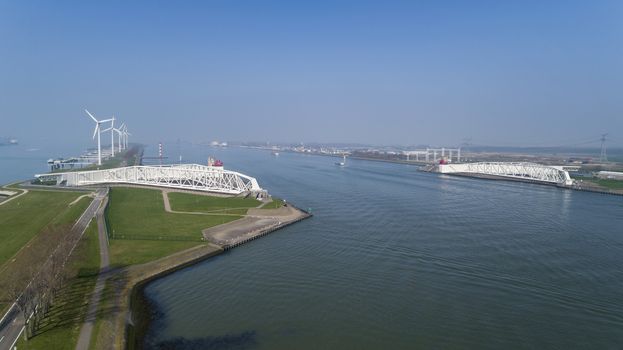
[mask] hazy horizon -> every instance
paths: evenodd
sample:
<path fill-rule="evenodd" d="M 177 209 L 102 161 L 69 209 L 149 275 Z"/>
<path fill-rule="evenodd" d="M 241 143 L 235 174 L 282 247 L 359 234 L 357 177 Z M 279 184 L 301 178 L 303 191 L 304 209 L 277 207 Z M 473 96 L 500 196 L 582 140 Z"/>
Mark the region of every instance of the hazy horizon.
<path fill-rule="evenodd" d="M 395 1 L 382 3 L 354 1 L 299 3 L 270 1 L 261 3 L 221 1 L 201 3 L 90 3 L 0 2 L 0 40 L 3 52 L 0 61 L 0 137 L 13 136 L 28 144 L 92 146 L 93 123 L 82 110 L 86 108 L 99 117 L 114 115 L 129 125 L 134 141 L 148 144 L 179 139 L 192 142 L 239 141 L 354 143 L 377 145 L 452 145 L 468 144 L 520 147 L 599 147 L 600 134 L 608 133 L 608 148 L 623 147 L 623 99 L 619 98 L 623 79 L 623 3 L 616 1 L 582 2 L 424 2 Z"/>

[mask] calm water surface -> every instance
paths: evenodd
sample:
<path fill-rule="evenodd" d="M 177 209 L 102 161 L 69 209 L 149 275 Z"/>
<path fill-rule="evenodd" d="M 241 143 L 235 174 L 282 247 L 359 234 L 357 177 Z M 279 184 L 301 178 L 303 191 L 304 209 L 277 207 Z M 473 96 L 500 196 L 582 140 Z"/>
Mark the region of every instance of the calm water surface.
<path fill-rule="evenodd" d="M 536 348 L 621 348 L 623 341 L 623 197 L 568 191 L 546 186 L 451 177 L 418 172 L 414 166 L 351 160 L 345 168 L 335 167 L 331 158 L 290 154 L 273 157 L 268 152 L 236 149 L 224 150 L 195 149 L 197 161 L 203 161 L 203 153 L 216 154 L 228 167 L 253 175 L 273 194 L 313 211 L 314 217 L 150 284 L 145 291 L 161 313 L 151 327 L 146 343 L 156 349 L 165 342 L 184 337 L 185 343 L 214 348 L 257 349 Z"/>
<path fill-rule="evenodd" d="M 623 339 L 623 198 L 520 183 L 488 181 L 421 173 L 411 166 L 351 160 L 345 168 L 334 167 L 332 158 L 281 153 L 277 158 L 264 151 L 186 147 L 184 159 L 204 163 L 209 154 L 221 158 L 227 167 L 253 175 L 272 193 L 314 212 L 314 217 L 150 284 L 145 291 L 160 313 L 147 338 L 148 347 L 157 348 L 175 339 L 177 343 L 215 349 L 269 349 L 554 348 L 622 348 Z M 5 183 L 46 171 L 45 159 L 77 153 L 36 149 L 22 145 L 0 149 L 0 182 Z"/>

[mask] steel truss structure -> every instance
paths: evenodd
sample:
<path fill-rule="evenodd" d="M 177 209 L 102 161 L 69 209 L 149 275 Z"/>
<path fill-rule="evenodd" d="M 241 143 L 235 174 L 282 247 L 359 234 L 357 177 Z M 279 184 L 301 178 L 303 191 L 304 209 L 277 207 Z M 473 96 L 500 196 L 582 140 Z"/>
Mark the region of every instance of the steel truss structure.
<path fill-rule="evenodd" d="M 56 181 L 56 185 L 75 186 L 83 186 L 103 184 L 128 184 L 154 186 L 202 191 L 236 195 L 246 192 L 258 193 L 263 191 L 255 178 L 237 172 L 225 170 L 221 167 L 206 166 L 197 164 L 182 164 L 166 166 L 133 166 L 101 170 L 40 174 L 34 176 L 42 181 Z"/>
<path fill-rule="evenodd" d="M 478 174 L 534 181 L 559 185 L 572 185 L 573 181 L 569 175 L 569 173 L 560 166 L 551 166 L 525 162 L 480 162 L 476 163 L 448 164 L 439 165 L 439 172 L 444 173 L 467 173 Z"/>

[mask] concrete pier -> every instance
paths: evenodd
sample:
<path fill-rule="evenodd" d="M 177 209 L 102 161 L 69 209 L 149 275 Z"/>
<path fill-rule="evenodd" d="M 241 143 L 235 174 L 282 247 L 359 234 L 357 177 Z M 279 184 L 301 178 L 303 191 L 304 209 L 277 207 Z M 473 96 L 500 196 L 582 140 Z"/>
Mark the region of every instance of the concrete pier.
<path fill-rule="evenodd" d="M 237 246 L 265 235 L 281 228 L 311 217 L 309 213 L 290 205 L 275 209 L 250 209 L 246 217 L 235 221 L 209 228 L 203 231 L 204 238 L 222 247 L 226 250 Z"/>

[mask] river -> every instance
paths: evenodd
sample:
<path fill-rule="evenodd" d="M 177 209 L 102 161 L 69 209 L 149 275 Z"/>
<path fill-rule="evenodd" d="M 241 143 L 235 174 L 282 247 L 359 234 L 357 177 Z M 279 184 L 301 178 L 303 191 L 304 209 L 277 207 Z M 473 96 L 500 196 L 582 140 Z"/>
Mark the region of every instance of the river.
<path fill-rule="evenodd" d="M 543 185 L 453 177 L 420 172 L 413 166 L 348 159 L 346 167 L 335 167 L 333 158 L 287 153 L 275 157 L 266 151 L 238 149 L 215 149 L 196 146 L 186 151 L 185 159 L 203 163 L 210 154 L 224 161 L 226 168 L 252 175 L 271 193 L 312 211 L 314 217 L 276 232 L 149 284 L 144 291 L 156 308 L 146 341 L 146 348 L 273 349 L 369 349 L 456 348 L 525 349 L 620 348 L 623 337 L 623 197 L 571 191 Z"/>

